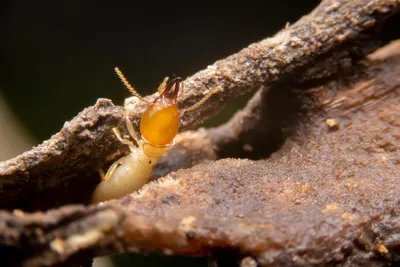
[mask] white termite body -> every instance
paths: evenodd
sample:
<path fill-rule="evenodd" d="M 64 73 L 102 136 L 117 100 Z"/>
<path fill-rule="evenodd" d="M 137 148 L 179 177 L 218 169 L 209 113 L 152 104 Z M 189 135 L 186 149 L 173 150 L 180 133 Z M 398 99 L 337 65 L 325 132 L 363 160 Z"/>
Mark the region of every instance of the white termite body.
<path fill-rule="evenodd" d="M 119 166 L 116 166 L 110 178 L 102 180 L 95 190 L 92 197 L 92 202 L 97 203 L 112 199 L 116 199 L 135 191 L 141 188 L 146 183 L 150 176 L 154 165 L 158 158 L 152 158 L 143 153 L 141 148 L 136 147 L 131 149 L 131 153 L 115 162 Z"/>
<path fill-rule="evenodd" d="M 132 141 L 122 138 L 118 129 L 113 127 L 114 134 L 122 144 L 128 145 L 131 151 L 128 155 L 120 159 L 113 163 L 105 175 L 102 171 L 100 172 L 102 180 L 96 188 L 92 196 L 92 203 L 96 204 L 111 199 L 115 199 L 136 191 L 142 187 L 150 177 L 153 167 L 156 163 L 158 158 L 162 156 L 166 151 L 174 146 L 175 142 L 175 137 L 178 131 L 179 125 L 179 116 L 186 112 L 194 110 L 200 106 L 213 94 L 217 92 L 218 88 L 211 89 L 199 102 L 188 108 L 182 109 L 178 109 L 178 97 L 179 89 L 183 90 L 183 82 L 181 87 L 182 78 L 176 78 L 167 85 L 168 78 L 165 78 L 158 88 L 159 95 L 153 102 L 149 102 L 138 94 L 125 78 L 117 67 L 116 71 L 121 80 L 130 91 L 134 95 L 149 105 L 142 117 L 141 124 L 141 134 L 139 139 L 130 120 L 129 113 L 125 106 L 126 113 L 125 118 L 126 126 L 131 137 L 136 141 L 136 146 Z M 98 257 L 93 260 L 93 267 L 101 267 L 111 259 L 107 257 Z"/>

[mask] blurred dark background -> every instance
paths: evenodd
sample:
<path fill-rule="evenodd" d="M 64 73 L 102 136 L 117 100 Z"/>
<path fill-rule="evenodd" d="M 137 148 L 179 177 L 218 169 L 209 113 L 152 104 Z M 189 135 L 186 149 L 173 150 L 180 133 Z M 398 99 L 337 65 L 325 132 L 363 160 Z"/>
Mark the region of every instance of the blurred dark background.
<path fill-rule="evenodd" d="M 314 8 L 320 1 L 308 1 L 286 0 L 257 2 L 247 1 L 239 3 L 207 2 L 183 2 L 125 1 L 85 0 L 48 1 L 10 0 L 0 2 L 1 33 L 0 52 L 0 90 L 8 105 L 35 139 L 37 143 L 48 138 L 60 129 L 65 121 L 69 120 L 85 107 L 94 104 L 97 98 L 104 97 L 112 99 L 115 104 L 122 104 L 124 98 L 130 96 L 114 73 L 113 68 L 118 65 L 138 91 L 144 95 L 153 93 L 165 75 L 186 77 L 202 69 L 216 61 L 236 52 L 250 44 L 272 35 L 285 26 L 286 22 L 294 22 Z M 208 126 L 217 124 L 232 112 L 228 111 L 215 121 L 208 122 Z"/>

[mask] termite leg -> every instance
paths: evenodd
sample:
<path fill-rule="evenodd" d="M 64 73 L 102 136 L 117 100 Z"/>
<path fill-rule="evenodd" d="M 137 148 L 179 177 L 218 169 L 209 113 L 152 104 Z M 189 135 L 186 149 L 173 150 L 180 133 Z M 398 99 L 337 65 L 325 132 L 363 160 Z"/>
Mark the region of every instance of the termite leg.
<path fill-rule="evenodd" d="M 158 91 L 160 95 L 163 91 L 163 90 L 165 87 L 169 79 L 169 77 L 165 77 L 163 81 L 159 86 L 157 90 L 158 90 Z"/>
<path fill-rule="evenodd" d="M 118 139 L 122 144 L 128 145 L 132 152 L 134 150 L 136 146 L 134 145 L 132 141 L 125 139 L 122 138 L 120 132 L 118 128 L 114 128 L 112 129 L 114 133 Z"/>
<path fill-rule="evenodd" d="M 101 169 L 98 170 L 99 174 L 101 177 L 103 181 L 108 181 L 116 169 L 121 163 L 121 159 L 112 164 L 105 175 L 104 173 L 105 172 Z M 123 144 L 128 145 L 131 151 L 133 152 L 136 147 L 132 141 L 125 139 L 121 137 L 121 134 L 118 128 L 114 128 L 112 129 L 118 140 Z M 137 136 L 132 124 L 130 121 L 129 116 L 129 112 L 127 111 L 125 119 L 126 121 L 126 125 L 130 134 L 135 140 L 137 143 Z"/>
<path fill-rule="evenodd" d="M 118 160 L 112 164 L 105 175 L 104 175 L 104 171 L 103 173 L 104 177 L 103 175 L 102 180 L 104 181 L 108 181 L 112 175 L 119 166 L 121 164 L 121 160 L 122 159 Z"/>
<path fill-rule="evenodd" d="M 138 146 L 140 141 L 136 132 L 130 119 L 130 113 L 128 109 L 125 109 L 125 118 L 126 126 L 128 130 L 128 131 L 131 136 L 135 141 Z"/>

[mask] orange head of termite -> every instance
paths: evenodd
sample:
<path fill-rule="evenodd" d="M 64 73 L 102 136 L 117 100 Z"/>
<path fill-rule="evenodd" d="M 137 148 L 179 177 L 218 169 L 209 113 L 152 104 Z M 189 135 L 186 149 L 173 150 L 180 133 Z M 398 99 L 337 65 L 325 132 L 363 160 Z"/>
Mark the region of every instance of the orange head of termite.
<path fill-rule="evenodd" d="M 153 102 L 149 102 L 138 94 L 135 89 L 131 86 L 122 73 L 118 68 L 114 68 L 121 80 L 130 91 L 142 101 L 148 104 L 148 106 L 142 116 L 140 127 L 140 131 L 144 142 L 141 142 L 141 147 L 143 151 L 147 156 L 157 158 L 161 156 L 173 143 L 174 139 L 177 134 L 179 126 L 179 115 L 195 109 L 201 106 L 210 97 L 220 89 L 216 88 L 211 90 L 199 101 L 190 107 L 179 110 L 178 105 L 178 93 L 183 90 L 183 83 L 181 78 L 176 78 L 167 84 L 166 85 L 168 78 L 165 78 L 159 88 L 159 96 L 156 97 Z"/>
<path fill-rule="evenodd" d="M 164 146 L 170 144 L 174 139 L 178 131 L 179 125 L 178 95 L 182 80 L 181 78 L 176 78 L 169 82 L 165 87 L 144 112 L 141 120 L 140 131 L 143 138 L 149 143 L 155 146 Z"/>

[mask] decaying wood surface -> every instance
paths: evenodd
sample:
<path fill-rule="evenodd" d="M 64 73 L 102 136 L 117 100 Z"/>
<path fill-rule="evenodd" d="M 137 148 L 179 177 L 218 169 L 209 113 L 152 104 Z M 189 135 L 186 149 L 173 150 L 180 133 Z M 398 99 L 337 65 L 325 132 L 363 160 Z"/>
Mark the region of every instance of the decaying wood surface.
<path fill-rule="evenodd" d="M 243 111 L 238 112 L 227 124 L 213 129 L 182 132 L 178 138 L 177 146 L 161 159 L 154 173 L 154 178 L 160 177 L 136 193 L 100 206 L 69 205 L 45 212 L 29 213 L 19 210 L 0 212 L 0 246 L 4 255 L 1 260 L 8 266 L 48 266 L 80 263 L 92 257 L 110 253 L 158 251 L 167 254 L 206 255 L 222 249 L 244 266 L 250 262 L 265 266 L 383 265 L 400 260 L 400 149 L 400 41 L 385 46 L 361 61 L 362 56 L 376 47 L 375 31 L 385 19 L 399 9 L 399 1 L 323 1 L 314 11 L 274 37 L 261 41 L 187 79 L 183 105 L 189 105 L 206 93 L 204 89 L 219 86 L 223 89 L 198 111 L 184 116 L 182 129 L 193 127 L 219 110 L 226 101 L 256 87 L 261 87 Z M 0 205 L 7 208 L 44 209 L 68 203 L 85 203 L 98 180 L 96 169 L 127 153 L 114 137 L 110 128 L 117 126 L 123 127 L 123 109 L 101 98 L 95 105 L 84 110 L 48 141 L 16 158 L 0 163 Z M 143 108 L 140 104 L 132 103 L 132 120 L 137 123 Z M 255 158 L 261 160 L 239 159 L 217 159 L 227 157 Z"/>
<path fill-rule="evenodd" d="M 280 32 L 275 36 L 254 44 L 227 58 L 219 61 L 185 80 L 186 89 L 183 98 L 183 106 L 190 106 L 212 88 L 218 87 L 222 89 L 195 112 L 187 113 L 182 119 L 181 130 L 198 126 L 202 121 L 216 113 L 229 100 L 262 85 L 270 86 L 278 82 L 296 80 L 305 82 L 325 78 L 351 67 L 354 61 L 377 47 L 377 32 L 385 20 L 400 9 L 399 1 L 387 0 L 376 1 L 366 0 L 350 1 L 323 1 L 314 11 Z M 94 106 L 86 109 L 71 121 L 66 123 L 60 132 L 32 150 L 6 162 L 0 162 L 0 207 L 5 208 L 44 209 L 68 203 L 85 203 L 89 198 L 89 193 L 98 182 L 97 168 L 101 167 L 105 168 L 128 150 L 114 136 L 111 130 L 115 126 L 123 127 L 121 107 L 116 107 L 108 100 L 100 99 Z M 131 106 L 133 123 L 137 125 L 144 108 L 142 104 L 132 101 Z M 273 150 L 275 139 L 268 142 Z M 219 155 L 225 156 L 224 151 L 218 150 Z"/>

